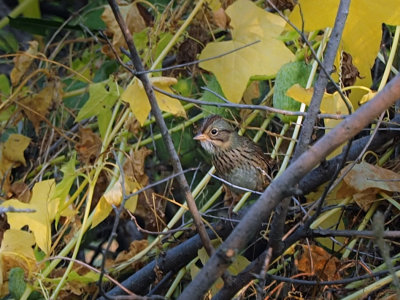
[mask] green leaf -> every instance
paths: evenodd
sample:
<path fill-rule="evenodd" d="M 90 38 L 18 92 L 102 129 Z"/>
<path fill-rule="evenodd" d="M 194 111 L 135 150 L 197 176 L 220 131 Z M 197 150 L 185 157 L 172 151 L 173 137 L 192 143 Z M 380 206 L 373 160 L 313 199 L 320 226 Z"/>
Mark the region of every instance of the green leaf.
<path fill-rule="evenodd" d="M 4 30 L 0 30 L 0 50 L 2 50 L 6 53 L 13 53 L 17 52 L 18 48 L 18 42 L 13 34 Z"/>
<path fill-rule="evenodd" d="M 95 282 L 97 282 L 99 278 L 99 274 L 92 271 L 90 271 L 83 275 L 78 274 L 76 271 L 72 271 L 69 273 L 68 280 L 69 281 L 76 281 L 87 284 Z"/>
<path fill-rule="evenodd" d="M 207 114 L 217 114 L 222 116 L 223 117 L 228 117 L 230 114 L 229 109 L 221 107 L 214 106 L 210 106 L 202 105 L 203 110 Z M 219 84 L 215 76 L 212 76 L 210 81 L 207 84 L 207 88 L 210 90 L 223 97 L 225 97 L 220 85 Z M 225 102 L 212 93 L 206 90 L 205 90 L 201 98 L 201 100 L 209 102 L 218 103 L 223 103 Z"/>
<path fill-rule="evenodd" d="M 32 34 L 45 36 L 49 34 L 49 32 L 53 31 L 57 29 L 64 24 L 64 22 L 52 20 L 48 20 L 22 17 L 14 18 L 8 16 L 10 22 L 10 26 Z M 70 25 L 66 24 L 68 25 L 63 26 L 64 29 L 78 31 L 83 32 L 83 28 L 78 25 Z"/>
<path fill-rule="evenodd" d="M 4 74 L 0 74 L 0 94 L 7 96 L 10 94 L 10 83 L 8 77 Z"/>
<path fill-rule="evenodd" d="M 99 127 L 101 136 L 104 138 L 105 133 L 108 125 L 111 119 L 111 109 L 115 103 L 119 96 L 122 91 L 116 82 L 114 82 L 112 76 L 107 82 L 91 84 L 89 87 L 89 99 L 82 108 L 76 118 L 76 123 L 82 120 L 93 116 L 97 116 L 98 118 Z"/>
<path fill-rule="evenodd" d="M 35 18 L 39 18 L 40 20 L 41 16 L 39 0 L 25 1 L 27 0 L 21 0 L 17 1 L 21 4 L 24 2 L 29 2 L 27 6 L 26 4 L 24 11 L 23 9 L 23 15 L 24 17 Z"/>
<path fill-rule="evenodd" d="M 295 84 L 297 83 L 303 87 L 305 87 L 307 83 L 309 75 L 311 71 L 311 65 L 308 65 L 301 61 L 297 62 L 293 62 L 286 64 L 281 68 L 277 74 L 276 79 L 274 90 L 273 101 L 273 106 L 276 108 L 291 111 L 297 111 L 300 109 L 301 103 L 297 102 L 293 98 L 286 96 L 286 91 Z M 295 116 L 290 116 L 278 115 L 282 121 L 287 123 L 295 120 L 298 118 Z"/>
<path fill-rule="evenodd" d="M 64 207 L 71 188 L 78 174 L 75 169 L 75 166 L 77 162 L 76 157 L 76 151 L 72 156 L 68 161 L 68 162 L 61 167 L 61 170 L 63 174 L 63 178 L 56 186 L 55 192 L 53 198 L 58 200 L 59 205 L 59 209 L 57 212 L 55 220 L 57 225 L 59 219 L 66 207 Z"/>
<path fill-rule="evenodd" d="M 95 9 L 88 12 L 83 18 L 83 24 L 91 30 L 104 30 L 106 29 L 106 25 L 101 18 L 101 16 L 104 10 L 104 7 L 99 7 Z"/>
<path fill-rule="evenodd" d="M 14 299 L 20 299 L 22 296 L 24 292 L 26 287 L 26 283 L 24 277 L 24 270 L 19 267 L 15 267 L 17 268 L 13 268 L 10 270 L 9 281 L 9 291 L 11 295 Z"/>

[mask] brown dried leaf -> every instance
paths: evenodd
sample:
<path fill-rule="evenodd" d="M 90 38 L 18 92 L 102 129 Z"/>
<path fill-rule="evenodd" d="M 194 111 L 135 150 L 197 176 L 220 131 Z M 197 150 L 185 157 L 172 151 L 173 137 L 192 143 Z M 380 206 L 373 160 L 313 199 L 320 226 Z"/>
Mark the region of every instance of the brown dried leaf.
<path fill-rule="evenodd" d="M 355 165 L 344 178 L 344 183 L 340 191 L 340 196 L 344 197 L 351 196 L 358 193 L 368 191 L 374 195 L 381 190 L 389 192 L 396 192 L 400 191 L 400 175 L 394 172 L 387 169 L 372 165 L 363 161 L 360 163 Z M 342 172 L 346 172 L 347 168 L 345 168 Z"/>
<path fill-rule="evenodd" d="M 293 0 L 271 0 L 271 1 L 278 10 L 282 11 L 286 9 L 292 10 L 297 2 L 296 0 L 296 2 Z M 267 0 L 267 6 L 273 7 L 271 6 L 273 5 L 269 5 L 268 1 Z"/>
<path fill-rule="evenodd" d="M 145 224 L 145 229 L 151 231 L 161 231 L 165 223 L 165 213 L 166 201 L 157 195 L 152 189 L 148 189 L 143 193 L 140 194 L 135 212 L 135 215 L 140 217 L 144 220 Z"/>
<path fill-rule="evenodd" d="M 80 128 L 79 133 L 80 141 L 75 146 L 76 149 L 79 155 L 79 159 L 86 165 L 93 164 L 95 160 L 96 160 L 100 153 L 102 143 L 100 137 L 96 134 L 89 128 Z"/>
<path fill-rule="evenodd" d="M 145 160 L 148 155 L 153 152 L 145 147 L 143 147 L 138 150 L 131 153 L 129 159 L 127 159 L 123 167 L 125 176 L 128 179 L 133 182 L 137 182 L 143 187 L 147 185 L 149 180 L 148 176 L 145 174 L 144 169 Z"/>
<path fill-rule="evenodd" d="M 296 259 L 295 263 L 299 271 L 313 275 L 318 276 L 320 280 L 337 280 L 341 279 L 339 272 L 340 260 L 335 257 L 331 255 L 322 248 L 318 246 L 314 245 L 309 246 L 307 245 L 302 245 L 303 249 L 303 252 L 300 258 Z"/>
<path fill-rule="evenodd" d="M 144 249 L 148 246 L 148 241 L 146 240 L 136 240 L 132 242 L 131 243 L 128 251 L 125 250 L 119 253 L 116 259 L 113 262 L 109 261 L 106 262 L 113 264 L 117 264 L 121 262 L 124 262 L 131 258 L 138 253 Z M 134 269 L 138 266 L 138 262 L 134 262 L 132 268 Z"/>
<path fill-rule="evenodd" d="M 28 186 L 28 185 L 23 182 L 19 181 L 19 182 L 13 182 L 10 188 L 9 194 L 7 195 L 9 199 L 14 198 L 15 198 L 24 203 L 29 203 L 31 198 L 31 192 Z"/>
<path fill-rule="evenodd" d="M 146 24 L 145 21 L 140 13 L 140 11 L 135 3 L 132 3 L 128 5 L 120 5 L 119 8 L 121 12 L 122 16 L 126 23 L 129 30 L 132 34 L 135 32 L 139 32 L 146 28 Z M 120 54 L 120 46 L 127 48 L 120 28 L 112 12 L 111 7 L 107 6 L 104 11 L 101 17 L 107 27 L 107 33 L 113 36 L 112 44 L 117 53 Z M 103 53 L 104 53 L 110 57 L 115 57 L 108 45 L 104 45 L 102 49 Z"/>
<path fill-rule="evenodd" d="M 357 78 L 363 79 L 360 75 L 359 71 L 352 61 L 352 56 L 348 53 L 343 51 L 341 66 L 341 70 L 343 86 L 346 87 L 351 86 L 355 83 Z"/>
<path fill-rule="evenodd" d="M 139 120 L 138 122 L 137 118 L 132 115 L 128 118 L 128 119 L 126 123 L 125 124 L 125 128 L 134 135 L 136 136 L 141 130 L 141 126 Z"/>
<path fill-rule="evenodd" d="M 45 119 L 53 102 L 59 102 L 62 97 L 62 86 L 59 81 L 53 80 L 48 83 L 46 87 L 37 94 L 30 95 L 20 100 L 20 103 L 24 112 L 28 118 L 33 124 L 36 132 L 38 133 L 39 129 L 40 122 Z"/>
<path fill-rule="evenodd" d="M 30 56 L 32 55 L 36 55 L 38 52 L 38 42 L 36 41 L 30 41 L 29 44 L 29 49 L 14 58 L 14 67 L 11 72 L 10 76 L 12 85 L 15 86 L 18 84 L 20 80 L 25 74 L 31 65 L 34 59 Z"/>
<path fill-rule="evenodd" d="M 221 28 L 225 30 L 228 28 L 231 20 L 229 16 L 228 16 L 225 11 L 221 6 L 220 8 L 214 11 L 213 12 L 213 18 L 216 25 Z"/>

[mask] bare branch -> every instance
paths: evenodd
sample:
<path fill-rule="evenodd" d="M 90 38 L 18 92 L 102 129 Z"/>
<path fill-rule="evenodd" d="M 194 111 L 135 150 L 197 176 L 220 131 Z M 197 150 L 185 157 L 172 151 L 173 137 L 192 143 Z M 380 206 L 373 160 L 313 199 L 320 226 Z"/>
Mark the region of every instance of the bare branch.
<path fill-rule="evenodd" d="M 262 222 L 266 220 L 270 216 L 271 212 L 284 197 L 290 196 L 290 187 L 296 187 L 297 183 L 322 160 L 335 149 L 343 143 L 353 137 L 382 112 L 396 102 L 400 95 L 400 75 L 397 75 L 394 79 L 387 84 L 384 89 L 380 92 L 370 101 L 361 107 L 353 114 L 347 118 L 331 131 L 314 144 L 309 150 L 304 153 L 286 169 L 284 173 L 273 181 L 249 210 L 243 219 L 226 240 L 209 260 L 191 283 L 186 288 L 182 293 L 179 299 L 197 298 L 201 298 L 211 286 L 221 275 L 231 263 L 231 261 L 235 254 L 246 245 L 249 240 L 258 232 L 261 227 Z"/>
<path fill-rule="evenodd" d="M 157 124 L 160 128 L 161 134 L 168 150 L 175 173 L 181 173 L 183 170 L 178 155 L 176 151 L 171 137 L 160 110 L 151 84 L 147 74 L 138 74 L 137 76 L 142 82 L 151 106 L 151 110 L 156 120 Z M 204 223 L 203 223 L 192 194 L 191 193 L 190 188 L 184 175 L 182 174 L 177 177 L 178 183 L 185 196 L 189 209 L 193 217 L 194 222 L 207 252 L 210 256 L 213 252 L 213 248 L 210 240 L 207 234 Z M 111 8 L 124 36 L 124 38 L 127 43 L 131 59 L 136 72 L 143 72 L 144 68 L 133 42 L 132 36 L 123 19 L 115 0 L 108 0 Z"/>

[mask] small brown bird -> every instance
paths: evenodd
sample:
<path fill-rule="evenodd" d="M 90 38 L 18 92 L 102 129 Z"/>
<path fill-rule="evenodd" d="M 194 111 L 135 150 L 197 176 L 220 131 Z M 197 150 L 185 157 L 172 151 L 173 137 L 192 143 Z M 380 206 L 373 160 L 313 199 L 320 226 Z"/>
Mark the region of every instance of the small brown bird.
<path fill-rule="evenodd" d="M 193 139 L 200 141 L 202 146 L 212 157 L 212 162 L 216 169 L 217 175 L 223 179 L 236 186 L 242 187 L 250 190 L 263 191 L 270 182 L 270 178 L 268 174 L 269 164 L 268 159 L 259 146 L 246 137 L 239 135 L 230 124 L 221 117 L 217 115 L 212 115 L 205 119 L 202 124 L 198 133 Z M 245 191 L 229 186 L 229 188 L 233 193 L 234 199 Z"/>

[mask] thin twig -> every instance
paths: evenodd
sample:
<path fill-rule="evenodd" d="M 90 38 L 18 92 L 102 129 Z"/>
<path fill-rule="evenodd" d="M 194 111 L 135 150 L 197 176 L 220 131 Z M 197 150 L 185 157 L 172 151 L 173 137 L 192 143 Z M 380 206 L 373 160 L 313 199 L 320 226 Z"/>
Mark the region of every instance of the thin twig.
<path fill-rule="evenodd" d="M 283 198 L 289 196 L 293 187 L 324 158 L 335 149 L 346 141 L 353 137 L 373 120 L 378 115 L 396 102 L 400 95 L 400 75 L 397 75 L 373 99 L 362 106 L 354 113 L 347 118 L 332 130 L 316 142 L 309 150 L 304 153 L 287 168 L 279 177 L 275 178 L 261 196 L 250 208 L 242 220 L 230 235 L 207 262 L 193 280 L 181 294 L 178 299 L 201 298 L 232 262 L 229 254 L 236 253 L 242 249 L 247 243 L 260 229 L 263 221 L 269 218 L 272 211 Z"/>
<path fill-rule="evenodd" d="M 341 279 L 342 280 L 326 281 L 314 281 L 306 280 L 294 279 L 276 275 L 272 275 L 268 274 L 267 277 L 268 277 L 272 280 L 274 280 L 291 283 L 295 284 L 310 285 L 329 285 L 348 284 L 357 281 L 372 278 L 384 275 L 390 272 L 387 270 L 382 270 L 384 271 L 373 272 L 375 273 L 363 275 L 351 278 Z M 399 270 L 400 268 L 400 267 L 396 267 L 395 270 Z"/>
<path fill-rule="evenodd" d="M 204 59 L 197 60 L 185 63 L 172 66 L 158 69 L 147 70 L 139 71 L 136 72 L 135 75 L 141 75 L 154 72 L 162 72 L 173 69 L 189 66 L 208 61 L 217 59 L 218 58 L 228 55 L 243 49 L 258 43 L 261 41 L 257 40 L 250 43 L 244 45 L 240 47 L 234 49 L 215 56 Z M 122 51 L 129 57 L 131 57 L 130 54 L 125 51 Z"/>
<path fill-rule="evenodd" d="M 155 94 L 147 74 L 138 74 L 137 77 L 141 80 L 150 103 L 152 113 L 156 120 L 157 124 L 160 128 L 161 134 L 168 150 L 173 168 L 175 173 L 180 173 L 183 171 L 179 157 L 176 151 L 171 137 L 169 133 L 156 99 Z M 187 203 L 195 224 L 207 253 L 211 256 L 214 251 L 210 240 L 207 234 L 204 223 L 203 223 L 185 176 L 182 174 L 177 177 L 178 183 L 185 196 Z M 133 42 L 132 36 L 123 19 L 118 6 L 115 0 L 107 0 L 119 25 L 123 34 L 129 50 L 131 59 L 136 72 L 143 72 L 144 68 Z"/>
<path fill-rule="evenodd" d="M 33 213 L 37 211 L 33 209 L 18 209 L 11 206 L 5 207 L 0 206 L 0 215 L 6 213 Z"/>
<path fill-rule="evenodd" d="M 183 101 L 200 105 L 204 105 L 220 107 L 225 107 L 241 109 L 258 110 L 268 111 L 268 112 L 286 115 L 293 116 L 306 116 L 308 112 L 291 111 L 279 109 L 263 105 L 255 105 L 243 104 L 228 102 L 229 103 L 223 102 L 210 102 L 186 97 L 167 92 L 153 85 L 153 89 L 167 96 Z M 318 119 L 345 119 L 349 115 L 335 114 L 318 114 Z M 221 97 L 220 95 L 217 97 Z"/>

